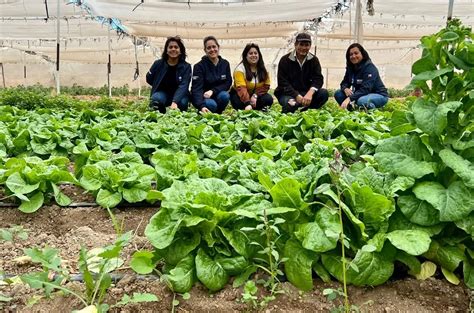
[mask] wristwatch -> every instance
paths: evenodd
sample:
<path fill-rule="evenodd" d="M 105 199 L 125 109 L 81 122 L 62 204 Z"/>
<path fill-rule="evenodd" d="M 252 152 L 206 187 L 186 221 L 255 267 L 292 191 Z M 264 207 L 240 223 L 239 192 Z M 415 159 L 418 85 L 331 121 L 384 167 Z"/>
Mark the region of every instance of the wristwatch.
<path fill-rule="evenodd" d="M 315 92 L 319 91 L 318 90 L 318 88 L 314 87 L 309 88 L 311 89 Z"/>
<path fill-rule="evenodd" d="M 253 94 L 252 97 L 254 97 L 256 100 L 258 97 L 258 95 L 257 94 Z"/>

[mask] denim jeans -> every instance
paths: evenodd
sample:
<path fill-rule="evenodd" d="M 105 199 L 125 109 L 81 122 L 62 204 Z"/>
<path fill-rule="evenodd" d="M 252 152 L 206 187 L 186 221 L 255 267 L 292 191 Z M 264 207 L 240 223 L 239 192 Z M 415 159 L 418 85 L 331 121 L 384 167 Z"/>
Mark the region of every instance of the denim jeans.
<path fill-rule="evenodd" d="M 221 91 L 216 95 L 213 94 L 211 98 L 207 99 L 204 100 L 204 104 L 203 107 L 205 107 L 214 113 L 219 113 L 219 114 L 223 112 L 228 104 L 230 97 L 230 96 L 229 92 L 225 91 Z"/>
<path fill-rule="evenodd" d="M 363 107 L 367 109 L 373 109 L 383 107 L 388 101 L 388 97 L 383 96 L 383 95 L 372 93 L 366 95 L 361 97 L 357 100 L 356 105 L 359 107 Z M 334 95 L 335 99 L 338 103 L 340 105 L 347 97 L 342 90 L 337 90 Z"/>
<path fill-rule="evenodd" d="M 157 109 L 158 110 L 162 113 L 166 113 L 166 107 L 170 106 L 172 102 L 172 99 L 173 95 L 170 95 L 162 91 L 158 91 L 154 93 L 153 93 L 150 100 L 150 105 L 153 109 Z M 188 109 L 189 97 L 185 96 L 177 103 L 178 107 L 181 111 L 185 111 Z"/>

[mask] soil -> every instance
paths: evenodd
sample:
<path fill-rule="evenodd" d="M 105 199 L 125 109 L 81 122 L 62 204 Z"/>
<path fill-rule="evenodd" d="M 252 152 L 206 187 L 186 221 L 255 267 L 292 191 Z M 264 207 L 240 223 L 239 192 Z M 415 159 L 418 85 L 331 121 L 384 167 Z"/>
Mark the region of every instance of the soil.
<path fill-rule="evenodd" d="M 64 208 L 56 206 L 44 207 L 32 214 L 25 214 L 14 208 L 1 208 L 0 213 L 0 228 L 7 228 L 13 225 L 20 225 L 29 232 L 26 240 L 16 239 L 12 242 L 0 241 L 0 272 L 13 275 L 25 274 L 39 269 L 38 265 L 28 262 L 19 262 L 14 259 L 24 255 L 23 249 L 48 246 L 58 249 L 64 265 L 72 273 L 77 273 L 77 262 L 81 245 L 88 248 L 102 247 L 113 242 L 116 237 L 114 228 L 107 211 L 98 207 L 90 207 Z M 442 279 L 430 278 L 421 282 L 410 277 L 391 281 L 379 287 L 349 287 L 350 302 L 364 312 L 469 312 L 473 295 L 464 285 L 453 285 Z M 202 285 L 197 284 L 190 293 L 190 298 L 185 300 L 178 294 L 176 298 L 179 302 L 175 309 L 178 312 L 256 312 L 327 312 L 341 305 L 341 301 L 329 302 L 323 294 L 323 290 L 327 288 L 337 289 L 341 287 L 337 282 L 326 284 L 315 278 L 313 291 L 301 293 L 288 282 L 282 284 L 284 292 L 265 307 L 253 307 L 249 304 L 242 302 L 242 288 L 234 288 L 229 284 L 226 288 L 214 294 L 210 294 Z M 159 279 L 137 279 L 135 274 L 127 266 L 131 255 L 135 250 L 152 248 L 144 235 L 144 230 L 151 216 L 158 211 L 156 207 L 114 209 L 114 213 L 118 221 L 122 223 L 125 231 L 133 230 L 135 235 L 130 245 L 124 249 L 124 265 L 118 272 L 126 275 L 109 289 L 105 302 L 111 304 L 118 302 L 124 294 L 131 295 L 135 292 L 146 292 L 156 294 L 160 301 L 149 303 L 130 304 L 112 309 L 111 312 L 168 312 L 172 310 L 173 295 Z M 75 309 L 81 309 L 82 305 L 75 297 L 57 293 L 50 299 L 33 297 L 42 293 L 37 290 L 31 289 L 25 284 L 2 285 L 0 280 L 0 295 L 13 298 L 10 302 L 0 302 L 0 309 L 6 312 L 69 312 Z M 80 293 L 85 288 L 81 283 L 73 282 L 65 285 Z"/>

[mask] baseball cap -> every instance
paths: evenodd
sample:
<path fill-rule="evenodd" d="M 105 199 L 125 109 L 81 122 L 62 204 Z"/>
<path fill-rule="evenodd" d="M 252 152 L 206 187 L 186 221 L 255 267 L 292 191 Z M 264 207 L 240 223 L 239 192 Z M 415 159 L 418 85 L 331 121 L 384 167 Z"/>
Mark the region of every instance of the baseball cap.
<path fill-rule="evenodd" d="M 311 43 L 312 39 L 311 41 L 311 35 L 307 33 L 302 33 L 304 32 L 300 33 L 296 36 L 295 41 L 298 42 L 307 42 Z"/>

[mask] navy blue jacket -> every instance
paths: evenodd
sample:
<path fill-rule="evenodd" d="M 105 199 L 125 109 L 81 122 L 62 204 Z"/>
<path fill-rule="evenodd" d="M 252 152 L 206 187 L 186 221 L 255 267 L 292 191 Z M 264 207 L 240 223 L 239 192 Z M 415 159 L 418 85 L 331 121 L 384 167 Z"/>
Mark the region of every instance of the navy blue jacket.
<path fill-rule="evenodd" d="M 177 65 L 176 72 L 176 80 L 178 87 L 175 92 L 173 96 L 173 102 L 179 103 L 181 99 L 189 94 L 189 86 L 191 78 L 191 65 L 184 60 L 180 60 Z M 159 59 L 154 62 L 149 71 L 146 75 L 146 82 L 152 86 L 150 96 L 157 91 L 158 88 L 169 67 L 168 62 L 162 59 Z"/>
<path fill-rule="evenodd" d="M 213 91 L 213 97 L 222 91 L 228 91 L 232 84 L 232 77 L 229 62 L 219 56 L 219 61 L 215 66 L 207 56 L 203 56 L 200 62 L 194 65 L 193 72 L 191 92 L 192 94 L 192 103 L 197 109 L 201 109 L 204 103 L 204 92 L 211 90 Z"/>
<path fill-rule="evenodd" d="M 388 97 L 388 92 L 381 79 L 377 69 L 375 65 L 369 60 L 367 60 L 358 66 L 353 68 L 349 67 L 346 67 L 345 75 L 340 85 L 342 91 L 346 88 L 353 88 L 353 93 L 350 97 L 351 101 L 357 101 L 361 97 L 371 93 L 379 94 L 383 96 Z"/>

